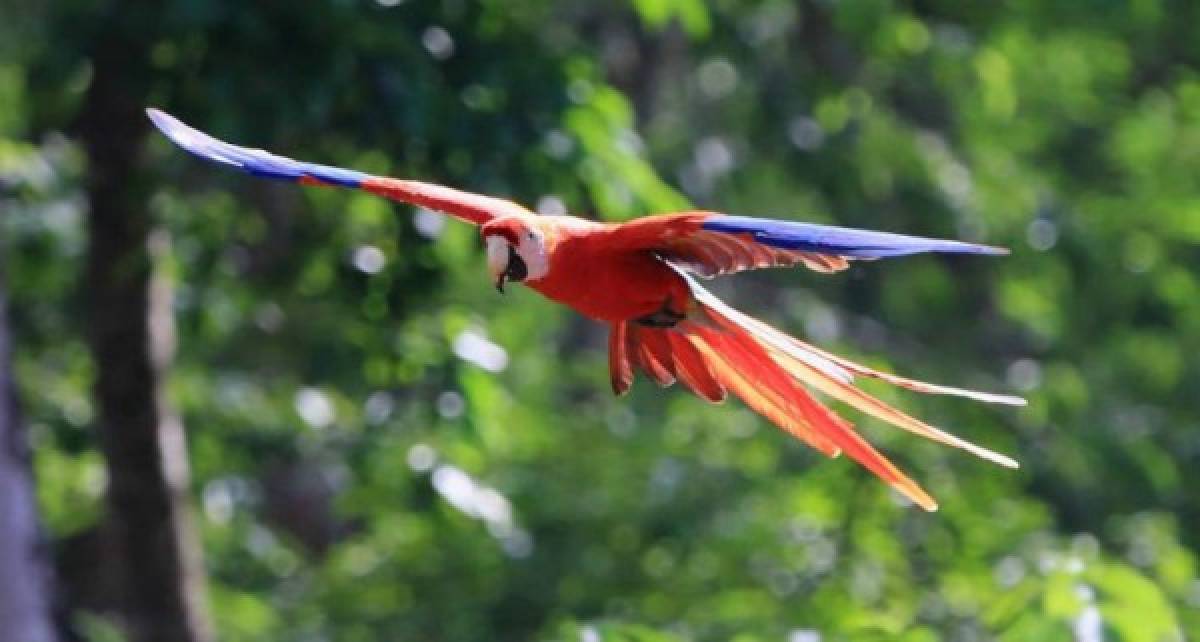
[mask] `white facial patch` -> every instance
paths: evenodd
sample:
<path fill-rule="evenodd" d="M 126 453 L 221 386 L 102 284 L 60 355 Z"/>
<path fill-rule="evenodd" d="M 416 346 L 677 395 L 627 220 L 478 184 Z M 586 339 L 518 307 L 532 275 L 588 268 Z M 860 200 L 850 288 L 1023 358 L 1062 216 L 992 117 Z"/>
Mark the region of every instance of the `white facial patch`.
<path fill-rule="evenodd" d="M 507 267 L 509 258 L 508 242 L 502 236 L 496 235 L 486 237 L 486 249 L 488 268 L 493 277 L 497 278 L 504 273 Z"/>
<path fill-rule="evenodd" d="M 549 259 L 542 236 L 539 232 L 530 230 L 521 233 L 517 253 L 526 262 L 527 272 L 526 282 L 543 278 L 549 272 Z"/>

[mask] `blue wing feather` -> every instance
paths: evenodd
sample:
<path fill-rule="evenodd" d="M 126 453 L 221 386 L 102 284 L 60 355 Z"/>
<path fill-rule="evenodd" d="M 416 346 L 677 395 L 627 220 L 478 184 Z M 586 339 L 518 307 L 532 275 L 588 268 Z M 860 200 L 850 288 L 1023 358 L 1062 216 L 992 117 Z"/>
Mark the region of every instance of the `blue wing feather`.
<path fill-rule="evenodd" d="M 927 252 L 1001 255 L 1009 253 L 1004 248 L 947 240 L 925 238 L 891 233 L 829 226 L 810 223 L 786 221 L 727 215 L 713 215 L 702 224 L 702 229 L 732 234 L 749 234 L 758 243 L 777 248 L 865 259 L 887 258 Z"/>
<path fill-rule="evenodd" d="M 306 177 L 330 184 L 346 187 L 359 187 L 369 174 L 330 166 L 301 162 L 275 155 L 260 149 L 251 149 L 226 143 L 185 124 L 174 117 L 159 110 L 151 108 L 146 110 L 149 117 L 158 129 L 178 146 L 195 155 L 208 161 L 241 169 L 253 175 L 294 182 Z"/>
<path fill-rule="evenodd" d="M 806 223 L 717 214 L 709 217 L 701 226 L 705 230 L 733 234 L 749 234 L 757 243 L 776 248 L 865 259 L 893 257 L 927 252 L 1001 255 L 1008 252 L 1002 248 L 968 243 Z M 229 144 L 193 128 L 164 112 L 152 108 L 147 110 L 148 116 L 159 130 L 178 146 L 205 160 L 237 168 L 253 175 L 294 182 L 307 178 L 334 185 L 355 188 L 372 177 L 368 174 L 336 167 L 296 161 L 264 151 Z"/>

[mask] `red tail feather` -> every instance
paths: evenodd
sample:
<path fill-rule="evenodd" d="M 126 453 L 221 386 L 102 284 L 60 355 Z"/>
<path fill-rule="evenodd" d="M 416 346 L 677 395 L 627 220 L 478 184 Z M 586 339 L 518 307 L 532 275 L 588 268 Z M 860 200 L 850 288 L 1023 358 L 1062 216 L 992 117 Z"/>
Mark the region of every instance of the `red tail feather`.
<path fill-rule="evenodd" d="M 652 378 L 660 385 L 665 387 L 673 384 L 676 380 L 674 365 L 670 347 L 663 333 L 632 325 L 629 329 L 629 339 L 636 346 L 637 364 Z"/>
<path fill-rule="evenodd" d="M 851 424 L 817 402 L 807 391 L 788 376 L 787 372 L 771 359 L 761 344 L 751 335 L 736 326 L 725 326 L 719 332 L 701 329 L 696 332 L 702 340 L 714 346 L 714 358 L 725 358 L 729 371 L 752 373 L 750 377 L 760 390 L 769 390 L 780 386 L 794 404 L 794 409 L 819 436 L 817 440 L 844 452 L 926 510 L 936 510 L 937 504 L 929 495 L 861 437 Z M 783 423 L 777 417 L 763 414 L 789 433 L 789 420 L 796 415 L 785 416 Z"/>
<path fill-rule="evenodd" d="M 677 331 L 666 331 L 664 334 L 671 349 L 674 360 L 676 373 L 680 380 L 699 396 L 713 403 L 722 402 L 726 396 L 726 390 L 713 371 L 714 362 L 705 359 L 703 354 L 690 342 L 685 334 Z"/>
<path fill-rule="evenodd" d="M 1001 465 L 1017 467 L 1014 460 L 961 439 L 912 417 L 853 386 L 854 375 L 876 378 L 919 392 L 956 395 L 993 403 L 1020 403 L 1017 398 L 929 384 L 882 373 L 819 350 L 726 306 L 682 272 L 691 287 L 696 304 L 688 318 L 671 328 L 651 328 L 635 325 L 613 326 L 612 354 L 614 389 L 628 387 L 634 364 L 665 387 L 677 378 L 698 395 L 711 401 L 720 401 L 728 390 L 782 429 L 831 457 L 844 452 L 925 510 L 936 510 L 937 502 L 860 436 L 851 424 L 814 399 L 808 387 L 846 403 L 867 414 L 930 439 L 955 446 Z"/>
<path fill-rule="evenodd" d="M 729 345 L 726 336 L 700 329 L 691 336 L 696 346 L 714 366 L 714 370 L 722 384 L 745 402 L 751 408 L 768 419 L 787 432 L 807 443 L 827 456 L 836 457 L 842 450 L 820 432 L 814 426 L 796 406 L 793 385 L 785 381 L 786 377 L 777 377 L 777 369 L 761 367 L 761 362 L 744 352 L 739 352 L 737 346 Z"/>
<path fill-rule="evenodd" d="M 609 337 L 609 362 L 611 383 L 614 394 L 619 396 L 627 392 L 633 381 L 634 375 L 628 350 L 629 344 L 627 333 L 627 322 L 619 322 L 612 324 Z"/>

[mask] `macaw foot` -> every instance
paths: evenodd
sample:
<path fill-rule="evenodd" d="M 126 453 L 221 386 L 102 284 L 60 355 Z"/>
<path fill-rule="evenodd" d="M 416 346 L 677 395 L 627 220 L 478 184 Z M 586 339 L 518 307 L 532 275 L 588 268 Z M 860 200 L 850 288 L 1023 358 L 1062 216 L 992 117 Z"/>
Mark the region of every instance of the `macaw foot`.
<path fill-rule="evenodd" d="M 670 307 L 668 299 L 659 310 L 653 313 L 632 319 L 633 323 L 644 326 L 656 328 L 672 328 L 686 318 L 686 314 L 674 311 Z"/>

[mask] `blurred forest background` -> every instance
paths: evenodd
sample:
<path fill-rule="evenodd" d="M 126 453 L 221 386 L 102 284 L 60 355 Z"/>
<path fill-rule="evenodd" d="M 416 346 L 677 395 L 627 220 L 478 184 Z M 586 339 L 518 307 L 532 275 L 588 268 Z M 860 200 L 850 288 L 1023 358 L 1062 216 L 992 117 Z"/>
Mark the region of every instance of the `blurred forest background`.
<path fill-rule="evenodd" d="M 0 0 L 0 303 L 0 389 L 0 499 L 0 640 L 349 640 L 562 640 L 599 641 L 1074 640 L 1177 641 L 1200 632 L 1200 3 L 1178 2 L 702 0 L 330 0 L 315 2 Z M 1007 244 L 1010 258 L 921 257 L 863 264 L 832 278 L 790 269 L 736 276 L 713 285 L 732 304 L 832 350 L 919 378 L 1028 396 L 1030 405 L 1017 411 L 872 387 L 889 402 L 1023 462 L 1014 472 L 851 416 L 942 502 L 934 515 L 907 506 L 852 461 L 824 460 L 733 401 L 719 407 L 641 380 L 627 399 L 610 396 L 602 328 L 519 288 L 500 298 L 489 285 L 475 229 L 362 194 L 276 184 L 203 165 L 152 132 L 142 110 L 157 105 L 220 137 L 300 158 L 510 197 L 548 214 L 571 212 L 612 220 L 690 207 Z"/>

